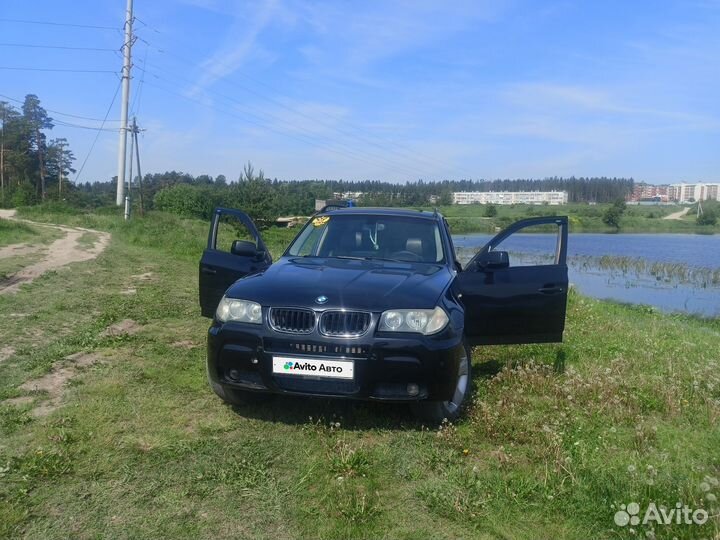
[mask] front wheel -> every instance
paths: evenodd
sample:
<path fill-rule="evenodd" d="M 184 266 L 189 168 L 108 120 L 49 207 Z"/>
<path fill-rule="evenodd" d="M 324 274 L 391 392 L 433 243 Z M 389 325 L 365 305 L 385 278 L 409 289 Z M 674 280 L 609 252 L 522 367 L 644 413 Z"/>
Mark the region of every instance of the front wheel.
<path fill-rule="evenodd" d="M 462 355 L 459 361 L 456 376 L 455 390 L 451 399 L 444 401 L 421 401 L 413 404 L 413 408 L 416 415 L 422 420 L 430 422 L 440 423 L 445 420 L 450 421 L 454 421 L 460 416 L 467 401 L 471 390 L 471 349 L 464 343 Z"/>

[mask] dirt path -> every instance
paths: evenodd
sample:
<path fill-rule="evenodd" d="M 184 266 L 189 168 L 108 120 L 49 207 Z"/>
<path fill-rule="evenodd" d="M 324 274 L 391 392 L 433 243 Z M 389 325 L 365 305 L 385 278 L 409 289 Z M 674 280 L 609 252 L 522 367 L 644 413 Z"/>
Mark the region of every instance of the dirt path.
<path fill-rule="evenodd" d="M 680 211 L 676 212 L 673 213 L 663 217 L 663 219 L 668 220 L 680 220 L 689 212 L 690 208 L 691 207 L 687 207 Z"/>
<path fill-rule="evenodd" d="M 98 231 L 76 227 L 69 227 L 57 225 L 52 225 L 26 220 L 18 220 L 37 226 L 54 228 L 63 232 L 64 236 L 47 246 L 43 259 L 24 268 L 0 282 L 0 294 L 12 293 L 17 292 L 21 285 L 30 282 L 50 270 L 54 270 L 72 263 L 95 259 L 106 248 L 110 240 L 110 234 Z M 0 258 L 22 254 L 28 250 L 28 246 L 20 244 L 5 247 L 0 252 Z M 97 235 L 98 241 L 91 247 L 84 247 L 79 244 L 78 240 L 87 232 Z M 15 210 L 6 210 L 0 209 L 0 218 L 9 219 L 15 219 Z"/>

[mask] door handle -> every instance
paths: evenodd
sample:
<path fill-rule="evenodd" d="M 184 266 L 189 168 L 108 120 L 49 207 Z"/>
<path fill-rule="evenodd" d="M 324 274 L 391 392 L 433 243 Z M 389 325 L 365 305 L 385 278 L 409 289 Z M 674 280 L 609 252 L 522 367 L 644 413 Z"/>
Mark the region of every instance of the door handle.
<path fill-rule="evenodd" d="M 215 269 L 208 267 L 202 267 L 201 272 L 205 274 L 213 275 L 217 274 L 217 271 Z"/>
<path fill-rule="evenodd" d="M 538 289 L 538 291 L 542 294 L 548 294 L 546 295 L 557 294 L 563 292 L 563 288 L 558 286 L 545 286 Z"/>

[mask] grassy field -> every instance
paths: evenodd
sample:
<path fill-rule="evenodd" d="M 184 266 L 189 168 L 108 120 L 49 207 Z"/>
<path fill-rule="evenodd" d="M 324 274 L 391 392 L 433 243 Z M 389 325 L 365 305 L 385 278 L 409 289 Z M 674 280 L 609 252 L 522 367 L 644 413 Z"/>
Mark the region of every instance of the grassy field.
<path fill-rule="evenodd" d="M 46 243 L 50 240 L 61 236 L 60 232 L 52 228 L 32 226 L 26 223 L 0 218 L 0 248 L 11 244 L 26 243 L 32 245 L 38 245 Z"/>
<path fill-rule="evenodd" d="M 493 232 L 498 227 L 502 228 L 519 219 L 536 216 L 551 215 L 569 215 L 571 232 L 618 232 L 613 228 L 608 226 L 602 222 L 602 217 L 609 204 L 590 205 L 577 203 L 560 206 L 515 205 L 496 205 L 497 215 L 491 218 L 485 217 L 485 205 L 462 205 L 442 206 L 437 208 L 448 220 L 455 233 L 484 232 Z M 662 218 L 683 209 L 683 206 L 638 206 L 628 205 L 621 220 L 620 232 L 635 233 L 720 233 L 720 224 L 713 226 L 698 226 L 695 222 L 695 216 L 692 212 L 680 220 Z M 424 210 L 433 210 L 429 206 Z"/>
<path fill-rule="evenodd" d="M 720 322 L 659 314 L 649 309 L 595 301 L 571 293 L 565 344 L 475 348 L 473 352 L 475 397 L 465 417 L 454 425 L 422 426 L 401 406 L 283 398 L 237 410 L 224 405 L 207 388 L 204 370 L 204 341 L 208 322 L 197 315 L 197 262 L 207 234 L 207 224 L 157 213 L 125 224 L 114 214 L 47 213 L 36 209 L 22 211 L 24 216 L 111 231 L 112 243 L 98 259 L 45 275 L 15 294 L 0 296 L 0 348 L 11 346 L 14 352 L 0 363 L 0 400 L 30 398 L 21 406 L 0 402 L 0 537 L 59 538 L 179 538 L 643 538 L 649 527 L 619 527 L 612 521 L 621 504 L 654 502 L 672 509 L 678 500 L 693 508 L 707 507 L 714 516 L 706 525 L 655 526 L 656 538 L 713 538 L 720 534 L 716 497 L 720 496 Z M 58 373 L 70 374 L 61 395 L 19 387 L 27 381 Z M 293 231 L 274 230 L 266 240 L 276 255 Z M 113 335 L 105 329 L 124 321 L 129 334 Z M 46 416 L 35 417 L 36 408 L 45 407 Z"/>

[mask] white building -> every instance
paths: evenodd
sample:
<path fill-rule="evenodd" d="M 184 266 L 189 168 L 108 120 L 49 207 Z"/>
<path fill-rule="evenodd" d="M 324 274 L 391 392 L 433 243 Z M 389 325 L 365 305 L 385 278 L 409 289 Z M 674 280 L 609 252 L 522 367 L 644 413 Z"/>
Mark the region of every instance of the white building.
<path fill-rule="evenodd" d="M 720 183 L 705 183 L 701 182 L 689 184 L 684 182 L 670 185 L 668 192 L 668 199 L 682 203 L 684 203 L 707 200 L 720 200 Z"/>
<path fill-rule="evenodd" d="M 567 204 L 568 200 L 568 193 L 565 191 L 551 191 L 547 192 L 535 191 L 529 192 L 453 192 L 453 204 L 496 204 L 500 205 L 515 204 L 530 204 L 539 205 L 543 204 L 554 205 L 560 205 Z"/>
<path fill-rule="evenodd" d="M 346 191 L 348 192 L 334 192 L 333 195 L 335 199 L 345 200 L 349 199 L 356 200 L 361 198 L 364 194 L 364 192 L 352 192 Z"/>

